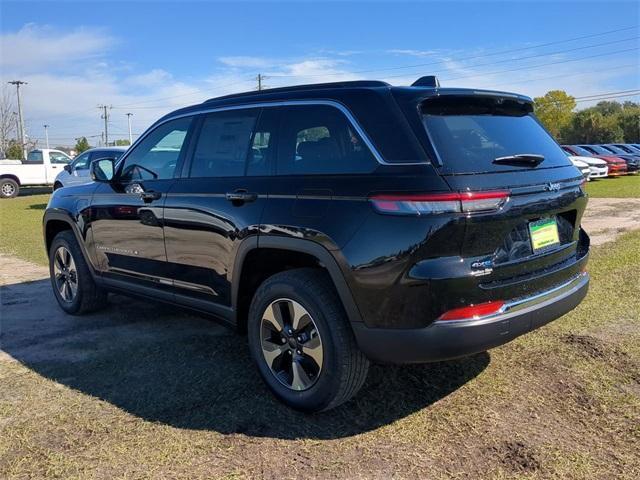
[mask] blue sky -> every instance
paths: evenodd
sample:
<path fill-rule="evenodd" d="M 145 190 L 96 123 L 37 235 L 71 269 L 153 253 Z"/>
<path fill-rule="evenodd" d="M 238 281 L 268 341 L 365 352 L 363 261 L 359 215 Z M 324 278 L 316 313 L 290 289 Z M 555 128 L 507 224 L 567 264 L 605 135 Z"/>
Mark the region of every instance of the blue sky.
<path fill-rule="evenodd" d="M 558 87 L 578 97 L 639 88 L 640 7 L 637 2 L 560 1 L 464 2 L 194 2 L 1 2 L 2 81 L 19 78 L 30 82 L 24 89 L 24 106 L 28 132 L 34 139 L 43 137 L 42 123 L 49 123 L 52 142 L 69 143 L 79 135 L 98 135 L 102 130 L 97 104 L 111 104 L 111 131 L 124 139 L 127 112 L 133 112 L 134 131 L 139 132 L 160 115 L 175 108 L 221 94 L 253 89 L 257 73 L 266 75 L 266 86 L 365 78 L 386 80 L 395 84 L 408 84 L 421 75 L 436 73 L 444 86 L 467 86 L 511 90 L 535 96 Z M 594 103 L 587 98 L 579 103 L 579 108 Z"/>

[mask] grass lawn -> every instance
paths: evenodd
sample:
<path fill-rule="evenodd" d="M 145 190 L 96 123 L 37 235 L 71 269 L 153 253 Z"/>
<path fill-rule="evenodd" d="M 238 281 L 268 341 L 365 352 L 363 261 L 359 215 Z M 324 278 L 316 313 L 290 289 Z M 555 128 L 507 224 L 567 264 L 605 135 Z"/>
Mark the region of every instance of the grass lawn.
<path fill-rule="evenodd" d="M 42 218 L 49 198 L 49 194 L 20 196 L 13 199 L 0 199 L 0 252 L 11 254 L 38 264 L 47 265 L 47 260 L 42 233 Z"/>
<path fill-rule="evenodd" d="M 0 339 L 0 478 L 341 478 L 552 478 L 573 479 L 596 478 L 637 479 L 640 472 L 640 330 L 640 255 L 640 230 L 593 250 L 588 270 L 593 278 L 586 301 L 562 319 L 490 352 L 451 362 L 400 367 L 373 366 L 365 386 L 354 400 L 331 412 L 308 416 L 289 410 L 271 397 L 249 362 L 245 338 L 232 333 L 211 335 L 211 323 L 168 307 L 116 297 L 105 312 L 80 318 L 64 316 L 62 325 L 50 325 L 45 317 L 25 314 L 19 321 L 6 318 Z M 39 226 L 46 195 L 1 202 L 0 248 L 44 265 Z M 32 283 L 42 301 L 50 301 L 46 280 Z M 3 289 L 3 301 L 20 302 Z"/>
<path fill-rule="evenodd" d="M 592 180 L 586 184 L 586 190 L 591 197 L 596 198 L 640 198 L 640 174 L 617 177 L 610 177 L 599 180 Z"/>

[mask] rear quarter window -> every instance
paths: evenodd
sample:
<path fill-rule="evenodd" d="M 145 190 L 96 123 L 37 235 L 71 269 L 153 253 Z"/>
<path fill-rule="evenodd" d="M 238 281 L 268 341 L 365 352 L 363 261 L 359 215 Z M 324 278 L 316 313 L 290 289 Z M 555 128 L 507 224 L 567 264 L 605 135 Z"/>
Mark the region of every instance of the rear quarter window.
<path fill-rule="evenodd" d="M 376 168 L 377 162 L 368 147 L 350 122 L 341 111 L 333 107 L 324 105 L 284 107 L 281 112 L 280 138 L 278 152 L 277 171 L 278 175 L 347 174 L 369 173 Z"/>

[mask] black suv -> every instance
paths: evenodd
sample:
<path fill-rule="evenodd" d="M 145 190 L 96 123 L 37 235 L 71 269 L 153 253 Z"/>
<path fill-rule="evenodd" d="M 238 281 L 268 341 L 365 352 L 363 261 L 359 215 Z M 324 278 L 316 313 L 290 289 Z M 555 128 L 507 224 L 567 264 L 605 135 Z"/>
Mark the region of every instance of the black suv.
<path fill-rule="evenodd" d="M 505 92 L 440 88 L 433 77 L 423 77 L 410 87 L 396 87 L 374 80 L 290 87 L 221 97 L 169 113 L 151 126 L 119 160 L 99 159 L 90 165 L 94 183 L 54 191 L 43 218 L 53 291 L 61 307 L 70 314 L 82 314 L 106 304 L 107 292 L 135 294 L 209 313 L 248 334 L 249 349 L 265 382 L 282 402 L 309 412 L 330 409 L 350 399 L 364 383 L 370 361 L 390 363 L 428 362 L 455 358 L 490 349 L 556 319 L 577 306 L 587 292 L 589 278 L 585 270 L 590 240 L 579 225 L 587 202 L 582 176 L 533 115 L 530 98 Z"/>

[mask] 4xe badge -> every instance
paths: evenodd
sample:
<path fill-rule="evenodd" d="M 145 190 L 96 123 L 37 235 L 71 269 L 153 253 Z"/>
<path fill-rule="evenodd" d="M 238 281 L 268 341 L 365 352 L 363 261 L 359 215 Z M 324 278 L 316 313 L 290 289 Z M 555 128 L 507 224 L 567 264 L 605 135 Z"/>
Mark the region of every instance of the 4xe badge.
<path fill-rule="evenodd" d="M 471 274 L 475 276 L 479 276 L 491 274 L 493 270 L 493 261 L 490 259 L 486 259 L 484 260 L 476 261 L 472 262 L 471 266 L 472 270 Z"/>

